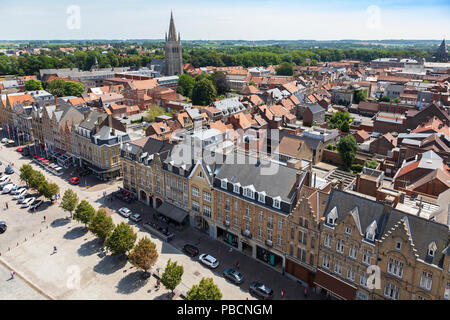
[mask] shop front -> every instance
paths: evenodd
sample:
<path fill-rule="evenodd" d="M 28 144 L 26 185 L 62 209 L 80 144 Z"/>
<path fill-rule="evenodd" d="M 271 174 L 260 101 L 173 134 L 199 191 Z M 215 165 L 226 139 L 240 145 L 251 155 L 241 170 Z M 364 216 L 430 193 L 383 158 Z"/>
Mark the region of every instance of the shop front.
<path fill-rule="evenodd" d="M 354 300 L 356 295 L 357 289 L 356 287 L 351 285 L 324 271 L 318 270 L 315 277 L 314 284 L 321 288 L 325 294 L 328 294 L 338 299 L 343 300 Z"/>
<path fill-rule="evenodd" d="M 217 227 L 217 239 L 219 239 L 225 242 L 230 245 L 235 246 L 233 247 L 238 248 L 239 245 L 238 244 L 239 236 L 232 233 L 227 230 Z"/>
<path fill-rule="evenodd" d="M 286 273 L 298 279 L 303 282 L 308 284 L 309 287 L 314 287 L 314 283 L 315 273 L 307 268 L 292 260 L 287 258 L 286 260 L 286 264 L 285 269 Z"/>
<path fill-rule="evenodd" d="M 283 265 L 283 258 L 280 256 L 265 248 L 259 247 L 261 246 L 256 246 L 256 258 L 261 261 L 275 268 L 280 271 L 282 271 Z"/>

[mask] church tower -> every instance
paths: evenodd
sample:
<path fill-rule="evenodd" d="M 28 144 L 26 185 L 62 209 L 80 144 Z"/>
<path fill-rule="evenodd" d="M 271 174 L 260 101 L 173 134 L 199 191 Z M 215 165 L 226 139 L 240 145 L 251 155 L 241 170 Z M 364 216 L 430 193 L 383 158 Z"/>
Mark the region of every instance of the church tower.
<path fill-rule="evenodd" d="M 169 34 L 166 33 L 165 38 L 165 75 L 170 76 L 184 73 L 183 72 L 182 47 L 180 38 L 180 34 L 177 35 L 173 18 L 173 15 L 171 11 L 170 25 L 169 28 Z"/>
<path fill-rule="evenodd" d="M 441 44 L 436 53 L 436 61 L 439 62 L 448 62 L 448 53 L 445 41 L 445 39 L 444 38 Z"/>

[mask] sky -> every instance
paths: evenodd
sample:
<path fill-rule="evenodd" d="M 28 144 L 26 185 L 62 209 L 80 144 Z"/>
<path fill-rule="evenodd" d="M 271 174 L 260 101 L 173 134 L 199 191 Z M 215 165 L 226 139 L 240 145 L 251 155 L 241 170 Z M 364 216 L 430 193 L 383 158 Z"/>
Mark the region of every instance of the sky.
<path fill-rule="evenodd" d="M 403 39 L 412 39 L 437 40 L 450 37 L 450 0 L 402 0 L 384 1 L 348 0 L 334 1 L 316 0 L 312 1 L 294 0 L 225 0 L 221 1 L 211 0 L 184 1 L 180 0 L 119 0 L 0 0 L 0 40 L 52 40 L 97 39 L 163 39 L 168 29 L 171 9 L 173 11 L 176 28 L 181 34 L 181 40 L 331 40 L 354 39 L 362 40 Z"/>

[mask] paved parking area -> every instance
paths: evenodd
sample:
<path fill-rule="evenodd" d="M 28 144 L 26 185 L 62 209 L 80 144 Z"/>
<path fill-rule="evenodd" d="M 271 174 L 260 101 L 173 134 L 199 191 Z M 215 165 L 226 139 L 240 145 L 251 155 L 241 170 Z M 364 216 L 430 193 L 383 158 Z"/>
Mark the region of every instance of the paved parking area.
<path fill-rule="evenodd" d="M 22 279 L 16 274 L 13 280 L 10 274 L 10 270 L 0 263 L 0 300 L 46 300 L 46 297 L 41 294 L 37 291 L 31 287 Z"/>
<path fill-rule="evenodd" d="M 144 281 L 140 278 L 141 272 L 133 268 L 129 262 L 100 253 L 101 243 L 79 223 L 65 218 L 69 215 L 58 207 L 58 203 L 46 207 L 42 206 L 38 212 L 33 214 L 26 209 L 19 209 L 16 204 L 10 201 L 9 210 L 3 210 L 3 202 L 12 197 L 8 195 L 0 195 L 0 220 L 8 221 L 8 231 L 0 236 L 0 248 L 1 258 L 5 260 L 49 295 L 57 299 L 165 299 L 165 288 L 155 292 L 156 279 L 152 277 Z M 176 290 L 181 293 L 186 293 L 191 286 L 198 283 L 202 277 L 212 277 L 221 290 L 225 299 L 256 299 L 248 293 L 248 287 L 251 281 L 256 280 L 262 281 L 274 290 L 274 299 L 280 299 L 280 289 L 286 290 L 285 299 L 303 299 L 303 289 L 299 284 L 267 266 L 235 250 L 228 252 L 228 245 L 220 241 L 212 239 L 199 231 L 191 228 L 181 231 L 174 231 L 176 235 L 174 240 L 167 243 L 153 236 L 146 230 L 142 228 L 142 223 L 153 219 L 153 209 L 135 201 L 129 205 L 117 199 L 112 202 L 102 196 L 104 191 L 109 195 L 121 185 L 120 181 L 103 183 L 91 177 L 87 178 L 92 186 L 88 189 L 82 184 L 75 186 L 69 185 L 68 180 L 75 172 L 68 171 L 63 176 L 57 177 L 41 169 L 46 177 L 60 186 L 62 195 L 68 187 L 76 191 L 81 199 L 89 200 L 95 208 L 103 207 L 109 210 L 115 223 L 125 221 L 134 227 L 139 237 L 148 236 L 156 243 L 160 256 L 154 268 L 163 271 L 168 259 L 176 260 L 185 267 L 182 283 Z M 194 244 L 203 252 L 211 254 L 220 260 L 221 264 L 216 270 L 210 270 L 198 262 L 197 258 L 190 258 L 179 250 L 187 243 Z M 223 279 L 222 272 L 226 267 L 233 266 L 237 259 L 240 263 L 240 270 L 246 277 L 245 282 L 239 287 Z M 6 159 L 14 161 L 17 171 L 23 163 L 30 163 L 29 159 L 21 157 L 12 147 L 0 151 L 0 160 L 5 164 Z M 144 218 L 139 225 L 115 213 L 122 206 L 143 214 Z M 57 254 L 51 254 L 54 244 L 59 248 Z M 12 176 L 18 183 L 18 172 Z M 318 298 L 310 294 L 309 299 Z M 41 168 L 34 164 L 35 169 Z M 220 247 L 221 255 L 217 254 Z M 45 214 L 46 221 L 42 222 Z"/>

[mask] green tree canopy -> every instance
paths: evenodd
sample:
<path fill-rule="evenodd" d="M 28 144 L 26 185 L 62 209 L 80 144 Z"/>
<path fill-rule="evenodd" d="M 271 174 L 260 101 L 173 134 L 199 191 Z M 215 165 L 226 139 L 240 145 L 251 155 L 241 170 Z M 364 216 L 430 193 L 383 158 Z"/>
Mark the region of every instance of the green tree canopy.
<path fill-rule="evenodd" d="M 135 266 L 140 269 L 144 270 L 146 274 L 156 262 L 158 257 L 158 253 L 156 248 L 156 244 L 150 240 L 147 236 L 145 236 L 139 240 L 130 253 L 129 257 L 129 261 Z"/>
<path fill-rule="evenodd" d="M 154 104 L 150 106 L 147 111 L 143 117 L 144 121 L 149 122 L 154 122 L 156 117 L 162 115 L 167 114 L 171 114 L 169 113 L 165 113 L 164 109 Z"/>
<path fill-rule="evenodd" d="M 71 81 L 67 81 L 60 79 L 54 79 L 48 83 L 47 90 L 49 92 L 59 97 L 66 96 L 79 96 L 85 91 L 84 86 L 81 82 Z"/>
<path fill-rule="evenodd" d="M 364 166 L 365 167 L 367 167 L 372 169 L 376 169 L 378 166 L 378 162 L 375 160 L 371 160 L 369 161 L 365 161 Z"/>
<path fill-rule="evenodd" d="M 33 172 L 34 172 L 34 170 L 31 165 L 27 164 L 25 164 L 21 166 L 20 171 L 20 179 L 26 183 L 29 187 L 29 182 Z"/>
<path fill-rule="evenodd" d="M 39 190 L 40 186 L 45 182 L 46 182 L 45 176 L 39 171 L 33 170 L 29 179 L 29 185 L 32 189 Z"/>
<path fill-rule="evenodd" d="M 177 91 L 177 93 L 189 98 L 192 98 L 192 91 L 195 84 L 195 80 L 193 77 L 188 74 L 184 73 L 184 74 L 179 75 Z"/>
<path fill-rule="evenodd" d="M 340 139 L 338 143 L 337 147 L 345 168 L 346 169 L 350 168 L 355 158 L 358 147 L 357 143 L 353 135 L 350 134 Z"/>
<path fill-rule="evenodd" d="M 208 105 L 214 101 L 217 95 L 216 89 L 212 81 L 208 79 L 204 78 L 196 82 L 193 89 L 192 96 L 192 101 L 194 105 L 200 105 L 204 106 Z"/>
<path fill-rule="evenodd" d="M 221 300 L 222 294 L 218 286 L 214 283 L 212 278 L 203 278 L 198 285 L 193 285 L 187 293 L 186 300 Z"/>
<path fill-rule="evenodd" d="M 137 235 L 131 226 L 123 222 L 117 225 L 111 234 L 106 240 L 107 248 L 111 251 L 113 255 L 119 255 L 124 254 L 131 250 L 133 247 L 137 237 Z"/>
<path fill-rule="evenodd" d="M 65 81 L 61 79 L 55 79 L 51 81 L 50 81 L 47 86 L 47 91 L 50 93 L 59 97 L 61 97 L 65 96 Z"/>
<path fill-rule="evenodd" d="M 34 80 L 32 79 L 25 82 L 25 89 L 28 91 L 32 91 L 43 90 L 42 82 L 38 80 Z"/>
<path fill-rule="evenodd" d="M 212 79 L 215 86 L 216 87 L 217 95 L 221 95 L 226 93 L 230 89 L 227 81 L 225 73 L 219 71 L 215 71 L 212 76 Z"/>
<path fill-rule="evenodd" d="M 55 183 L 45 181 L 39 186 L 38 190 L 39 194 L 43 195 L 46 198 L 50 200 L 52 200 L 52 197 L 57 194 L 58 194 L 60 189 L 58 185 Z"/>
<path fill-rule="evenodd" d="M 361 90 L 356 90 L 354 93 L 354 102 L 355 104 L 359 104 L 362 101 L 366 101 L 368 96 L 368 89 L 359 89 Z"/>
<path fill-rule="evenodd" d="M 379 97 L 378 101 L 383 102 L 390 102 L 390 98 L 386 96 L 380 96 L 380 99 Z"/>
<path fill-rule="evenodd" d="M 93 218 L 90 220 L 89 225 L 89 230 L 104 242 L 112 232 L 114 230 L 115 226 L 111 217 L 106 215 L 108 214 L 107 213 L 105 209 L 99 209 Z"/>
<path fill-rule="evenodd" d="M 79 199 L 76 193 L 71 189 L 67 189 L 64 193 L 63 198 L 62 196 L 61 206 L 64 210 L 69 211 L 72 216 L 73 209 L 74 211 L 78 203 Z"/>
<path fill-rule="evenodd" d="M 282 62 L 276 69 L 276 71 L 277 75 L 292 76 L 294 73 L 293 67 L 291 63 L 287 62 Z"/>
<path fill-rule="evenodd" d="M 176 261 L 173 262 L 169 259 L 166 266 L 164 273 L 162 274 L 161 281 L 166 288 L 170 290 L 171 290 L 172 294 L 177 285 L 178 286 L 181 281 L 184 270 L 183 266 L 179 265 L 178 265 Z"/>
<path fill-rule="evenodd" d="M 73 217 L 75 220 L 85 224 L 87 226 L 95 214 L 96 213 L 94 208 L 88 201 L 84 200 L 82 200 L 78 205 L 75 210 Z"/>
<path fill-rule="evenodd" d="M 329 127 L 333 129 L 335 128 L 340 130 L 344 132 L 348 132 L 349 130 L 350 114 L 351 113 L 338 111 L 338 112 L 333 113 L 333 115 L 328 119 L 329 125 Z M 348 131 L 343 131 L 346 130 Z"/>

